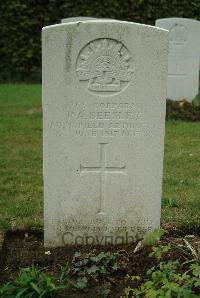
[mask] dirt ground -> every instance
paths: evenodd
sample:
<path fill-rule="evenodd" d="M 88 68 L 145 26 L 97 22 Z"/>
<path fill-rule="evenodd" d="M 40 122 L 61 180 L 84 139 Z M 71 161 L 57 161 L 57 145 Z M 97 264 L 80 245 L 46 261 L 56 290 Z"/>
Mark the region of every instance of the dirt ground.
<path fill-rule="evenodd" d="M 174 120 L 191 121 L 193 122 L 200 121 L 200 108 L 199 106 L 195 106 L 188 102 L 184 100 L 182 101 L 177 101 L 167 100 L 166 109 L 166 119 L 169 120 Z"/>
<path fill-rule="evenodd" d="M 43 268 L 45 267 L 48 273 L 56 277 L 59 271 L 59 265 L 63 264 L 67 262 L 71 263 L 75 252 L 82 252 L 84 254 L 92 253 L 96 255 L 102 251 L 107 252 L 107 251 L 116 252 L 123 251 L 128 257 L 128 261 L 125 265 L 124 269 L 116 272 L 112 272 L 100 280 L 96 281 L 90 283 L 89 287 L 85 292 L 72 289 L 68 289 L 63 293 L 64 297 L 102 297 L 99 293 L 104 289 L 109 289 L 111 294 L 108 297 L 122 297 L 124 290 L 130 283 L 126 278 L 127 274 L 144 276 L 147 269 L 155 265 L 155 259 L 149 257 L 150 248 L 145 246 L 142 250 L 135 253 L 134 250 L 137 244 L 131 244 L 124 246 L 116 246 L 96 247 L 92 246 L 82 247 L 78 246 L 78 247 L 71 246 L 62 248 L 50 249 L 50 254 L 44 254 L 48 251 L 43 246 L 43 231 L 36 230 L 38 231 L 11 231 L 6 233 L 1 253 L 0 254 L 0 284 L 7 282 L 13 276 L 18 272 L 19 268 L 31 266 L 33 264 Z M 176 237 L 168 234 L 161 241 L 162 244 L 173 243 L 174 247 L 183 243 L 182 237 Z M 178 259 L 182 262 L 184 258 L 177 249 L 173 249 L 166 255 L 166 259 L 174 260 Z M 192 236 L 191 238 L 193 242 L 200 241 L 200 236 Z"/>

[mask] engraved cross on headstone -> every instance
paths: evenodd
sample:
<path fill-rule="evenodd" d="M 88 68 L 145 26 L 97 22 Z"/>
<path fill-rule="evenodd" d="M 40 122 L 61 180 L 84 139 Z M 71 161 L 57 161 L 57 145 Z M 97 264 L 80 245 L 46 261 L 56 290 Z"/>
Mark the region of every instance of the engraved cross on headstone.
<path fill-rule="evenodd" d="M 107 174 L 125 174 L 125 170 L 126 166 L 118 167 L 111 167 L 107 166 L 107 163 L 106 148 L 108 144 L 109 143 L 100 143 L 100 166 L 94 167 L 88 167 L 81 165 L 80 166 L 80 172 L 83 173 L 99 173 L 100 175 L 100 198 L 99 203 L 98 214 L 104 214 L 105 212 L 105 207 L 106 187 L 106 178 Z"/>

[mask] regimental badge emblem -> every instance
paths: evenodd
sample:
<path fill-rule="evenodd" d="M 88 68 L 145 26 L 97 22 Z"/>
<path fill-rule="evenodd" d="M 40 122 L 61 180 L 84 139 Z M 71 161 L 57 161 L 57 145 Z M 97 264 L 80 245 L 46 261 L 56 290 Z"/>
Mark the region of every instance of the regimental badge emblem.
<path fill-rule="evenodd" d="M 77 59 L 76 70 L 79 81 L 84 85 L 86 89 L 87 89 L 93 93 L 105 95 L 111 95 L 114 93 L 122 91 L 131 81 L 133 77 L 134 73 L 133 63 L 132 58 L 128 50 L 122 43 L 118 41 L 113 39 L 104 38 L 102 39 L 97 39 L 92 41 L 83 48 L 80 52 Z"/>

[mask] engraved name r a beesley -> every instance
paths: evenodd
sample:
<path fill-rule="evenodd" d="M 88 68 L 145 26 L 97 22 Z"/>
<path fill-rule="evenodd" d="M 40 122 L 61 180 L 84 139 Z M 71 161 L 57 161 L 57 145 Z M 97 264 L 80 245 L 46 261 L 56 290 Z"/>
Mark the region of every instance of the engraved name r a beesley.
<path fill-rule="evenodd" d="M 66 119 L 73 119 L 88 120 L 86 119 L 93 120 L 127 120 L 134 119 L 134 116 L 137 114 L 133 111 L 67 111 L 66 115 Z"/>

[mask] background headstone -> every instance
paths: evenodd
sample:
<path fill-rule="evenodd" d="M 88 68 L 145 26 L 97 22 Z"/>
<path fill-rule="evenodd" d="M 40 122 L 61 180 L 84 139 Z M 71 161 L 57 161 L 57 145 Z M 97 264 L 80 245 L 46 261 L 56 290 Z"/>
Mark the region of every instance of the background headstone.
<path fill-rule="evenodd" d="M 200 50 L 200 22 L 195 20 L 182 18 L 168 18 L 164 19 L 160 19 L 156 21 L 156 26 L 169 30 L 169 46 L 168 69 L 168 77 L 167 98 L 174 100 L 181 100 L 185 99 L 190 102 L 191 102 L 198 93 L 199 81 Z"/>
<path fill-rule="evenodd" d="M 105 21 L 95 20 L 86 22 L 55 25 L 43 28 L 43 116 L 44 158 L 44 186 L 45 214 L 44 218 L 45 234 L 45 246 L 58 246 L 68 244 L 113 244 L 130 242 L 142 236 L 145 232 L 159 227 L 160 217 L 162 174 L 165 118 L 168 34 L 166 30 L 144 25 L 119 21 Z"/>

